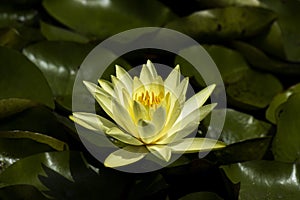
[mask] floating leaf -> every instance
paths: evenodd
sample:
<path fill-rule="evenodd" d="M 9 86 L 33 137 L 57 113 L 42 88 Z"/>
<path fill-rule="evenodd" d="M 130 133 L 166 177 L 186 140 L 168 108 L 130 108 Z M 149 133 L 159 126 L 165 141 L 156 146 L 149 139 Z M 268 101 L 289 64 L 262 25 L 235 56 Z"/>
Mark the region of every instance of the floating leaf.
<path fill-rule="evenodd" d="M 36 105 L 35 103 L 29 100 L 25 99 L 14 98 L 10 98 L 8 99 L 4 99 L 0 100 L 0 119 L 11 116 L 12 115 L 20 112 Z"/>
<path fill-rule="evenodd" d="M 256 119 L 252 116 L 232 109 L 226 109 L 226 115 L 225 122 L 222 130 L 216 130 L 215 127 L 208 126 L 209 124 L 209 119 L 208 117 L 203 120 L 204 126 L 208 127 L 210 133 L 210 137 L 215 138 L 218 136 L 213 134 L 221 132 L 219 139 L 223 141 L 227 144 L 231 144 L 242 141 L 250 139 L 259 138 L 267 136 L 271 129 L 271 125 L 263 121 Z M 215 120 L 222 120 L 222 115 L 216 115 L 217 118 Z M 224 110 L 215 110 L 214 112 L 218 113 L 218 112 L 222 113 Z M 217 117 L 220 116 L 220 119 Z"/>
<path fill-rule="evenodd" d="M 287 199 L 298 199 L 300 194 L 299 183 L 299 166 L 295 164 L 289 164 L 273 161 L 248 161 L 250 162 L 240 163 L 234 164 L 220 167 L 225 171 L 228 178 L 234 183 L 240 183 L 239 200 L 255 200 L 270 199 L 274 200 Z"/>
<path fill-rule="evenodd" d="M 219 70 L 225 83 L 229 84 L 237 81 L 241 79 L 247 72 L 249 68 L 247 63 L 242 55 L 238 52 L 222 46 L 212 45 L 211 46 L 205 45 L 204 47 L 212 58 Z"/>
<path fill-rule="evenodd" d="M 28 25 L 32 25 L 36 20 L 38 13 L 36 10 L 19 10 L 12 7 L 14 6 L 0 6 L 0 14 L 1 12 L 0 19 L 0 28 L 7 27 L 14 27 L 19 26 L 22 24 Z"/>
<path fill-rule="evenodd" d="M 269 57 L 262 51 L 249 44 L 242 42 L 236 42 L 236 41 L 232 43 L 232 46 L 236 48 L 239 52 L 243 54 L 243 55 L 250 64 L 254 67 L 262 70 L 267 71 L 281 75 L 297 76 L 300 75 L 300 64 L 296 63 L 284 62 L 280 60 L 273 58 Z"/>
<path fill-rule="evenodd" d="M 300 15 L 299 11 L 300 7 L 300 2 L 297 0 L 282 1 L 272 0 L 261 0 L 261 6 L 265 7 L 272 10 L 277 13 L 278 17 L 278 24 L 282 33 L 282 38 L 285 56 L 287 60 L 296 62 L 300 62 L 300 50 L 299 45 L 300 39 L 299 41 L 300 28 L 299 21 Z M 273 45 L 269 45 L 268 49 L 272 48 Z M 277 43 L 279 42 L 275 40 L 271 42 Z"/>
<path fill-rule="evenodd" d="M 48 136 L 37 133 L 21 131 L 9 131 L 5 132 L 0 132 L 0 161 L 1 165 L 0 172 L 1 172 L 6 168 L 18 160 L 31 155 L 43 152 L 52 151 L 62 151 L 68 149 L 67 144 L 56 139 Z"/>
<path fill-rule="evenodd" d="M 290 162 L 294 162 L 299 161 L 300 157 L 300 136 L 299 132 L 300 128 L 300 93 L 297 93 L 291 96 L 290 96 L 279 112 L 280 113 L 277 122 L 277 132 L 273 141 L 272 149 L 275 159 L 279 161 Z"/>
<path fill-rule="evenodd" d="M 222 149 L 213 151 L 208 155 L 208 159 L 218 163 L 218 164 L 225 165 L 233 163 L 248 161 L 253 160 L 258 160 L 262 159 L 265 155 L 271 141 L 271 137 L 263 137 L 259 138 L 249 139 L 243 141 L 234 143 L 229 145 Z"/>
<path fill-rule="evenodd" d="M 266 111 L 266 119 L 267 119 L 271 122 L 275 124 L 277 123 L 278 114 L 278 109 L 280 106 L 281 105 L 286 102 L 291 95 L 296 93 L 300 93 L 300 83 L 291 87 L 285 91 L 275 96 L 269 106 L 267 110 Z"/>
<path fill-rule="evenodd" d="M 54 104 L 51 90 L 46 80 L 40 70 L 33 64 L 27 60 L 25 56 L 14 50 L 3 47 L 0 47 L 0 73 L 2 76 L 0 80 L 0 99 L 16 98 L 27 99 L 31 100 L 35 102 L 44 104 L 51 108 L 54 108 Z"/>
<path fill-rule="evenodd" d="M 262 109 L 267 107 L 272 100 L 274 96 L 281 92 L 283 88 L 281 84 L 278 79 L 274 76 L 270 74 L 258 72 L 253 70 L 248 70 L 248 71 L 241 80 L 229 85 L 226 89 L 227 93 L 228 102 L 233 105 L 241 108 L 248 109 Z"/>
<path fill-rule="evenodd" d="M 123 31 L 134 28 L 148 26 L 161 26 L 173 15 L 170 10 L 158 1 L 145 0 L 142 2 L 138 0 L 130 0 L 125 2 L 121 0 L 107 1 L 79 1 L 67 0 L 63 1 L 57 0 L 46 0 L 42 2 L 44 7 L 49 13 L 49 14 L 65 25 L 81 33 L 98 36 L 102 39 Z"/>
<path fill-rule="evenodd" d="M 248 37 L 253 36 L 259 33 L 265 29 L 275 20 L 276 16 L 272 11 L 266 9 L 255 7 L 234 7 L 218 8 L 196 12 L 186 17 L 181 18 L 171 22 L 166 25 L 166 28 L 174 29 L 181 32 L 186 34 L 196 39 L 203 41 L 212 40 L 212 41 L 228 39 L 235 39 Z"/>
<path fill-rule="evenodd" d="M 88 38 L 79 34 L 63 28 L 58 27 L 48 24 L 44 22 L 40 22 L 41 30 L 42 34 L 48 39 L 46 40 L 55 41 L 68 41 L 82 43 L 86 43 L 90 40 Z"/>
<path fill-rule="evenodd" d="M 68 137 L 58 122 L 56 118 L 50 110 L 43 107 L 33 107 L 25 110 L 19 113 L 14 115 L 15 116 L 8 117 L 0 121 L 0 131 L 9 131 L 18 130 L 35 132 L 45 134 L 66 142 Z"/>

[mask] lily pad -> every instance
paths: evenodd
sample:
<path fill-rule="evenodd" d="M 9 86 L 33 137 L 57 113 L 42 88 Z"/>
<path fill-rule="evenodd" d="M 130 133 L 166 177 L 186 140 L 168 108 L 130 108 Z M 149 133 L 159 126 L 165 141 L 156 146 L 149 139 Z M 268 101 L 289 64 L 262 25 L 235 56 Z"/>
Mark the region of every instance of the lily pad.
<path fill-rule="evenodd" d="M 232 42 L 232 46 L 238 50 L 246 59 L 252 66 L 258 69 L 274 73 L 281 75 L 298 76 L 300 75 L 300 64 L 298 63 L 284 62 L 275 58 L 272 58 L 268 56 L 261 50 L 247 43 L 234 41 L 236 42 Z"/>
<path fill-rule="evenodd" d="M 273 161 L 259 161 L 252 161 L 224 166 L 220 167 L 225 171 L 225 173 L 232 183 L 240 183 L 239 200 L 253 200 L 270 199 L 274 200 L 289 199 L 298 199 L 300 194 L 299 183 L 299 166 L 295 164 L 290 164 Z"/>
<path fill-rule="evenodd" d="M 299 21 L 300 15 L 299 11 L 300 7 L 300 2 L 296 0 L 283 1 L 271 0 L 261 0 L 261 6 L 265 7 L 272 10 L 277 13 L 278 17 L 278 24 L 282 33 L 282 38 L 285 56 L 287 60 L 296 62 L 300 62 L 300 47 L 299 49 L 300 41 L 299 39 L 300 29 Z M 279 41 L 272 41 L 276 43 Z M 273 46 L 268 46 L 271 47 Z"/>
<path fill-rule="evenodd" d="M 68 148 L 67 144 L 56 139 L 42 134 L 30 132 L 20 131 L 8 131 L 6 132 L 0 132 L 0 161 L 1 165 L 0 172 L 4 170 L 9 166 L 18 160 L 34 154 L 50 151 L 62 151 Z"/>
<path fill-rule="evenodd" d="M 246 7 L 248 6 L 240 7 L 236 7 L 232 7 L 218 8 L 212 9 L 196 12 L 186 17 L 181 18 L 171 22 L 166 25 L 166 28 L 174 29 L 190 36 L 201 41 L 212 41 L 230 39 L 236 39 L 254 36 L 270 26 L 276 17 L 275 13 L 269 10 L 257 7 Z"/>
<path fill-rule="evenodd" d="M 278 112 L 280 113 L 278 117 L 277 124 L 277 132 L 273 141 L 272 149 L 275 159 L 279 161 L 290 162 L 299 162 L 300 158 L 300 137 L 299 133 L 300 127 L 300 93 L 297 93 L 291 96 L 290 96 L 286 103 L 282 105 L 281 110 Z"/>
<path fill-rule="evenodd" d="M 8 99 L 4 99 L 0 100 L 0 119 L 11 116 L 12 115 L 18 113 L 31 107 L 36 106 L 36 103 L 33 102 L 29 100 L 25 99 L 14 98 L 10 98 Z"/>
<path fill-rule="evenodd" d="M 32 9 L 28 10 L 19 10 L 12 7 L 14 6 L 5 6 L 1 5 L 0 8 L 1 15 L 0 16 L 0 28 L 9 27 L 16 27 L 22 25 L 31 25 L 35 23 L 37 19 L 38 12 L 37 11 Z"/>
<path fill-rule="evenodd" d="M 254 118 L 254 116 L 231 109 L 226 109 L 226 116 L 224 125 L 219 139 L 227 144 L 231 144 L 247 140 L 249 139 L 260 138 L 264 137 L 268 135 L 271 129 L 271 124 L 265 122 Z M 215 138 L 214 133 L 218 133 L 222 130 L 217 130 L 213 127 L 209 126 L 209 116 L 203 120 L 204 126 L 208 128 L 210 132 L 210 137 Z M 224 111 L 222 110 L 215 110 L 216 113 Z M 222 117 L 221 115 L 220 121 Z M 218 120 L 218 118 L 215 119 Z"/>
<path fill-rule="evenodd" d="M 0 80 L 0 92 L 1 90 L 0 99 L 18 98 L 31 100 L 35 102 L 43 104 L 51 108 L 54 108 L 54 104 L 51 90 L 47 82 L 42 73 L 34 64 L 27 60 L 25 56 L 14 50 L 3 47 L 0 47 L 0 73 L 2 76 Z"/>
<path fill-rule="evenodd" d="M 278 109 L 280 106 L 281 105 L 286 102 L 291 95 L 296 93 L 300 93 L 300 83 L 289 88 L 285 91 L 275 96 L 269 106 L 267 110 L 266 111 L 266 119 L 267 119 L 271 122 L 275 124 L 277 123 L 277 119 L 279 114 L 278 111 L 279 111 Z"/>
<path fill-rule="evenodd" d="M 89 40 L 88 38 L 84 36 L 66 29 L 54 26 L 50 24 L 44 22 L 40 22 L 40 26 L 42 34 L 50 41 L 68 41 L 81 43 L 85 43 L 89 42 Z"/>
<path fill-rule="evenodd" d="M 68 137 L 58 122 L 56 118 L 50 110 L 44 107 L 33 107 L 25 110 L 10 117 L 5 118 L 0 121 L 0 131 L 12 131 L 16 130 L 36 132 L 38 133 L 45 134 L 63 141 L 68 141 Z"/>
<path fill-rule="evenodd" d="M 67 0 L 63 1 L 57 0 L 44 0 L 43 5 L 49 14 L 65 25 L 77 31 L 88 35 L 97 36 L 102 39 L 126 30 L 139 27 L 152 26 L 161 26 L 173 16 L 173 13 L 168 8 L 158 1 L 145 0 L 142 2 L 138 0 L 130 0 L 125 2 L 121 0 L 105 1 L 79 1 Z"/>
<path fill-rule="evenodd" d="M 248 70 L 242 79 L 232 84 L 228 85 L 226 89 L 228 101 L 230 104 L 240 108 L 251 110 L 255 110 L 262 109 L 266 108 L 270 103 L 275 95 L 281 92 L 283 88 L 281 82 L 274 76 L 272 74 L 264 73 L 252 70 Z"/>
<path fill-rule="evenodd" d="M 222 76 L 224 82 L 227 84 L 233 83 L 241 79 L 245 74 L 248 71 L 249 67 L 243 56 L 238 52 L 222 46 L 214 45 L 205 45 L 204 47 L 212 58 L 215 63 L 217 66 Z"/>

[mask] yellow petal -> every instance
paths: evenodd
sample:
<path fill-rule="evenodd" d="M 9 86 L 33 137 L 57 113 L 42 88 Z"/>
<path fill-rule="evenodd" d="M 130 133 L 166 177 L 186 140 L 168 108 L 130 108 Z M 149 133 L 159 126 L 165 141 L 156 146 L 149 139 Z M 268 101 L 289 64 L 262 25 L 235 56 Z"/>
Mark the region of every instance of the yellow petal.
<path fill-rule="evenodd" d="M 113 100 L 113 104 L 112 108 L 113 112 L 113 117 L 114 121 L 128 132 L 137 138 L 139 137 L 137 128 L 134 123 L 127 109 L 126 109 L 117 101 Z"/>
<path fill-rule="evenodd" d="M 95 98 L 103 110 L 112 118 L 113 118 L 112 107 L 112 97 L 107 96 L 102 94 L 103 93 L 96 93 L 96 94 Z"/>
<path fill-rule="evenodd" d="M 147 144 L 151 142 L 152 141 L 154 136 L 155 136 L 156 131 L 155 126 L 152 122 L 144 120 L 139 120 L 138 125 L 138 129 L 140 138 L 143 142 Z"/>
<path fill-rule="evenodd" d="M 183 107 L 182 112 L 183 113 L 186 115 L 187 115 L 196 109 L 200 108 L 206 101 L 209 97 L 213 91 L 216 85 L 214 84 L 207 87 L 202 90 L 186 101 Z M 182 117 L 184 117 L 183 115 Z"/>
<path fill-rule="evenodd" d="M 167 162 L 170 160 L 171 156 L 172 153 L 171 148 L 167 147 L 169 146 L 163 145 L 148 145 L 146 146 L 149 151 L 154 155 L 159 158 Z"/>
<path fill-rule="evenodd" d="M 124 143 L 126 143 L 130 145 L 143 145 L 143 143 L 139 140 L 131 135 L 127 133 L 124 133 L 123 131 L 116 127 L 112 127 L 112 128 L 106 131 L 107 135 L 108 135 Z"/>
<path fill-rule="evenodd" d="M 130 164 L 131 164 L 140 160 L 146 156 L 148 151 L 147 151 L 145 147 L 129 146 L 127 146 L 112 153 L 105 159 L 104 164 L 107 167 L 115 168 L 116 167 L 124 166 Z"/>
<path fill-rule="evenodd" d="M 166 79 L 165 78 L 164 84 L 167 89 L 173 93 L 175 93 L 175 89 L 179 86 L 180 82 L 180 76 L 181 78 L 180 69 L 179 65 L 177 65 L 171 72 Z"/>
<path fill-rule="evenodd" d="M 109 96 L 109 94 L 101 88 L 95 84 L 87 81 L 83 81 L 84 84 L 92 95 L 93 95 L 94 98 L 96 94 L 96 93 L 100 93 L 106 96 Z"/>
<path fill-rule="evenodd" d="M 187 76 L 186 79 L 185 77 L 177 87 L 175 90 L 175 95 L 181 106 L 185 101 L 186 99 L 186 94 L 189 82 L 189 78 Z"/>
<path fill-rule="evenodd" d="M 78 124 L 88 129 L 96 131 L 100 131 L 99 130 L 104 132 L 109 129 L 113 127 L 116 127 L 116 125 L 108 120 L 98 115 L 90 113 L 80 112 L 76 112 L 72 114 L 74 115 L 69 118 Z"/>
<path fill-rule="evenodd" d="M 133 114 L 136 125 L 137 124 L 139 120 L 149 120 L 148 112 L 147 111 L 145 107 L 146 106 L 144 106 L 140 103 L 138 101 L 134 101 L 133 104 Z"/>
<path fill-rule="evenodd" d="M 147 66 L 151 74 L 154 79 L 157 77 L 157 72 L 153 63 L 149 60 L 147 60 L 146 66 Z"/>
<path fill-rule="evenodd" d="M 101 79 L 99 79 L 98 82 L 103 89 L 112 96 L 115 96 L 113 87 L 112 83 L 109 82 L 105 80 Z"/>
<path fill-rule="evenodd" d="M 123 83 L 130 95 L 132 94 L 133 85 L 133 81 L 130 75 L 121 67 L 117 65 L 116 66 L 116 75 L 119 80 Z"/>
<path fill-rule="evenodd" d="M 213 149 L 215 149 L 222 148 L 226 146 L 224 143 L 217 140 L 206 138 L 185 138 L 187 139 L 182 139 L 174 143 L 169 144 L 169 145 L 172 150 L 172 152 L 179 153 L 192 153 L 204 151 L 209 151 Z"/>
<path fill-rule="evenodd" d="M 211 103 L 213 104 L 209 104 L 204 106 L 200 108 L 200 121 L 204 119 L 217 105 L 217 103 Z"/>
<path fill-rule="evenodd" d="M 156 134 L 162 130 L 166 122 L 166 111 L 164 107 L 161 106 L 155 110 L 152 116 L 152 120 L 151 121 L 154 125 L 155 126 Z"/>
<path fill-rule="evenodd" d="M 153 81 L 154 80 L 152 75 L 148 67 L 144 64 L 142 67 L 142 69 L 140 73 L 140 78 L 139 78 L 145 86 L 146 85 L 152 83 Z"/>

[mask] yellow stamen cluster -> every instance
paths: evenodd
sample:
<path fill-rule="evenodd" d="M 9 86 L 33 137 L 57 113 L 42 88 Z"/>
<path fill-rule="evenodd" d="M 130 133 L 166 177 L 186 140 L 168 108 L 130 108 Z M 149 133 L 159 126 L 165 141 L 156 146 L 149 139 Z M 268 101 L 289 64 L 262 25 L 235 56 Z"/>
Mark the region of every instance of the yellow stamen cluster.
<path fill-rule="evenodd" d="M 159 105 L 161 103 L 163 96 L 161 92 L 159 95 L 156 95 L 153 91 L 149 92 L 148 90 L 144 92 L 142 92 L 138 95 L 136 92 L 135 96 L 135 100 L 139 102 L 145 106 L 154 107 L 152 106 Z"/>

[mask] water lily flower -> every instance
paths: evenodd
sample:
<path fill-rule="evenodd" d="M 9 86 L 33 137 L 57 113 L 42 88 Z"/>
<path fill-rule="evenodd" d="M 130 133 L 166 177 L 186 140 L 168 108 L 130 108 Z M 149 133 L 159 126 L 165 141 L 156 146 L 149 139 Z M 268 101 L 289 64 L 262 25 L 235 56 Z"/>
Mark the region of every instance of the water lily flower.
<path fill-rule="evenodd" d="M 164 81 L 157 73 L 155 67 L 149 59 L 142 67 L 139 77 L 132 78 L 122 67 L 116 65 L 116 76 L 111 76 L 112 82 L 99 79 L 99 86 L 90 82 L 84 81 L 84 84 L 113 122 L 98 115 L 90 113 L 78 112 L 74 112 L 70 118 L 75 122 L 84 127 L 91 130 L 104 132 L 107 135 L 125 144 L 125 147 L 119 149 L 109 155 L 104 161 L 104 165 L 110 167 L 117 167 L 127 165 L 138 161 L 144 158 L 149 153 L 166 162 L 170 161 L 172 153 L 191 153 L 225 147 L 223 143 L 213 139 L 194 137 L 188 137 L 193 131 L 197 130 L 199 123 L 217 105 L 214 103 L 203 106 L 215 88 L 214 84 L 205 88 L 187 100 L 186 99 L 186 94 L 189 82 L 188 78 L 181 79 L 180 67 L 178 65 L 173 69 Z"/>

